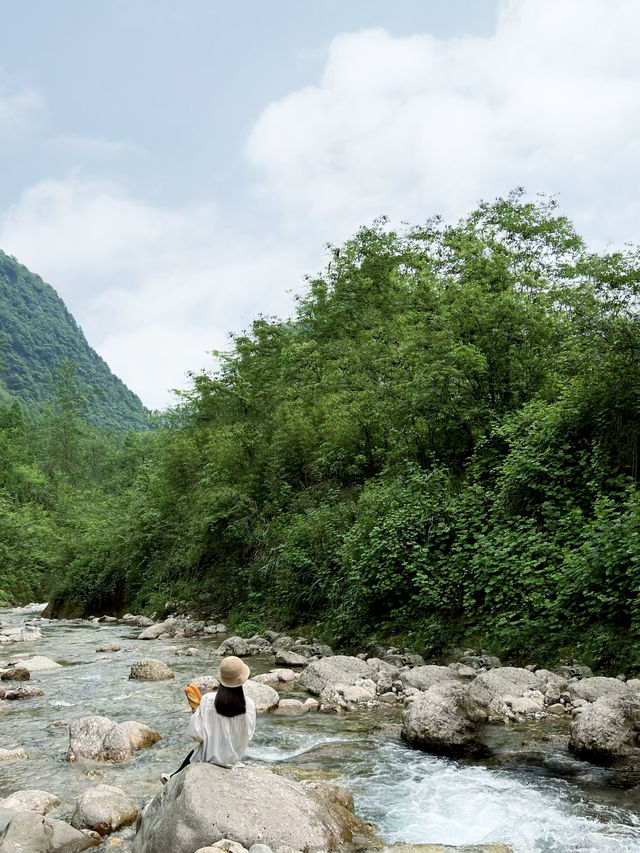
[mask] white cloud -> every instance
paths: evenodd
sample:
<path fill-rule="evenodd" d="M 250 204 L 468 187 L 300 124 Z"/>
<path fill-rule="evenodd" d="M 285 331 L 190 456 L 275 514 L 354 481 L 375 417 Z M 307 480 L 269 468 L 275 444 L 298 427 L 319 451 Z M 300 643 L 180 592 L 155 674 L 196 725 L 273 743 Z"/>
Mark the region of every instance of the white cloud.
<path fill-rule="evenodd" d="M 28 88 L 23 88 L 13 92 L 0 71 L 0 138 L 10 138 L 15 135 L 31 128 L 36 121 L 41 117 L 45 107 L 44 99 L 39 92 Z"/>
<path fill-rule="evenodd" d="M 112 369 L 151 407 L 164 407 L 171 399 L 167 389 L 186 387 L 186 373 L 214 366 L 208 351 L 228 347 L 227 331 L 242 331 L 258 313 L 288 314 L 292 302 L 286 290 L 297 287 L 308 264 L 301 249 L 274 242 L 273 238 L 234 232 L 225 226 L 222 216 L 213 205 L 173 210 L 147 204 L 131 198 L 117 185 L 71 178 L 63 181 L 48 180 L 29 188 L 0 222 L 0 245 L 54 286 L 82 327 L 91 345 L 106 359 Z"/>
<path fill-rule="evenodd" d="M 297 91 L 269 105 L 256 123 L 247 144 L 247 155 L 259 174 L 263 196 L 278 203 L 289 218 L 337 240 L 381 213 L 418 222 L 435 212 L 457 217 L 473 206 L 480 197 L 492 197 L 522 184 L 532 191 L 560 192 L 563 208 L 580 222 L 583 209 L 599 206 L 598 222 L 582 217 L 602 239 L 640 239 L 640 225 L 627 221 L 625 208 L 634 204 L 640 171 L 640 54 L 636 44 L 640 23 L 640 5 L 634 0 L 516 0 L 502 5 L 494 36 L 438 40 L 428 35 L 394 37 L 379 29 L 337 36 L 331 44 L 327 64 L 319 84 Z"/>

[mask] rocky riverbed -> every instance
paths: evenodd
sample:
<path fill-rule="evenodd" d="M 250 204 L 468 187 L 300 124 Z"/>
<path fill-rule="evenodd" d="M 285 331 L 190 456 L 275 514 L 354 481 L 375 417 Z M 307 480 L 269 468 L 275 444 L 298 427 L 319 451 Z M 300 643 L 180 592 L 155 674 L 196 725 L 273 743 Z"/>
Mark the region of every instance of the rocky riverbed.
<path fill-rule="evenodd" d="M 247 788 L 268 784 L 259 774 L 275 770 L 292 792 L 285 797 L 308 811 L 320 801 L 329 844 L 347 845 L 345 831 L 354 831 L 361 846 L 432 844 L 521 853 L 578 853 L 582 851 L 640 853 L 640 800 L 635 682 L 600 678 L 576 667 L 553 673 L 515 669 L 471 650 L 462 650 L 450 667 L 433 666 L 401 650 L 380 650 L 376 658 L 365 660 L 333 655 L 330 648 L 311 640 L 270 635 L 251 638 L 228 638 L 223 626 L 175 620 L 157 624 L 131 616 L 125 621 L 42 621 L 34 610 L 0 611 L 0 656 L 3 679 L 0 683 L 0 803 L 1 853 L 18 850 L 19 834 L 45 830 L 63 846 L 42 849 L 132 850 L 137 812 L 155 796 L 156 830 L 147 816 L 148 839 L 163 831 L 160 817 L 178 793 L 174 780 L 163 790 L 158 776 L 177 767 L 190 747 L 185 735 L 189 712 L 182 688 L 193 679 L 204 689 L 214 688 L 221 653 L 244 655 L 252 669 L 251 694 L 263 712 L 235 790 L 237 796 L 252 772 Z M 355 817 L 345 818 L 344 803 L 327 804 L 353 793 Z M 249 822 L 242 838 L 247 848 L 259 840 L 250 834 L 264 816 Z M 285 824 L 275 797 L 268 810 L 276 826 Z M 135 849 L 145 853 L 155 849 L 140 833 Z M 369 840 L 362 841 L 363 821 L 376 825 Z M 227 824 L 219 824 L 232 841 L 238 841 Z M 322 835 L 317 835 L 314 849 L 322 849 Z M 195 853 L 186 839 L 183 853 Z M 278 834 L 269 837 L 276 850 Z"/>

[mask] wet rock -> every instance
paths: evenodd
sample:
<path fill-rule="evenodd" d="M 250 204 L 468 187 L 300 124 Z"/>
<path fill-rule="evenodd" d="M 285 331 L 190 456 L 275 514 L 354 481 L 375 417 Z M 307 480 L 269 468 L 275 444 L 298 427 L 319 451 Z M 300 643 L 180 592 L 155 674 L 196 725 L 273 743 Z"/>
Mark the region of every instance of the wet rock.
<path fill-rule="evenodd" d="M 249 656 L 251 653 L 248 642 L 244 639 L 238 636 L 233 636 L 226 639 L 218 648 L 217 653 L 222 656 L 231 655 L 242 657 Z"/>
<path fill-rule="evenodd" d="M 68 761 L 85 760 L 108 761 L 120 763 L 133 753 L 134 749 L 143 748 L 157 742 L 160 738 L 158 733 L 139 723 L 133 721 L 117 724 L 103 716 L 87 716 L 71 724 L 69 732 L 69 747 L 66 757 Z"/>
<path fill-rule="evenodd" d="M 307 657 L 292 650 L 284 650 L 277 653 L 275 657 L 275 663 L 286 667 L 293 666 L 307 666 L 309 662 Z"/>
<path fill-rule="evenodd" d="M 30 853 L 77 853 L 98 845 L 101 841 L 99 834 L 80 832 L 63 821 L 30 812 L 21 812 L 12 817 L 0 835 L 0 853 L 19 853 L 23 851 Z"/>
<path fill-rule="evenodd" d="M 626 683 L 621 682 L 615 678 L 599 677 L 586 677 L 569 685 L 569 692 L 575 697 L 586 700 L 591 703 L 604 696 L 627 696 L 630 692 Z"/>
<path fill-rule="evenodd" d="M 192 853 L 203 846 L 210 846 L 212 838 L 232 838 L 248 849 L 254 844 L 266 844 L 274 850 L 283 845 L 312 853 L 316 851 L 336 849 L 353 842 L 361 849 L 366 843 L 365 839 L 373 840 L 373 833 L 369 826 L 361 822 L 336 798 L 329 804 L 329 794 L 322 796 L 316 791 L 259 767 L 237 766 L 229 770 L 205 763 L 196 763 L 171 778 L 165 787 L 144 810 L 138 833 L 133 844 L 133 853 Z"/>
<path fill-rule="evenodd" d="M 96 648 L 96 653 L 102 653 L 117 652 L 121 650 L 121 646 L 116 643 L 111 643 L 107 642 L 100 645 Z"/>
<path fill-rule="evenodd" d="M 605 695 L 593 702 L 580 708 L 571 723 L 569 748 L 579 757 L 607 766 L 623 766 L 640 767 L 640 749 L 637 737 L 640 730 L 640 698 L 632 694 L 625 696 Z"/>
<path fill-rule="evenodd" d="M 138 680 L 162 680 L 174 678 L 174 672 L 165 664 L 159 660 L 151 658 L 145 658 L 132 664 L 130 671 L 129 679 Z"/>
<path fill-rule="evenodd" d="M 337 685 L 347 686 L 354 685 L 358 679 L 369 678 L 372 674 L 371 670 L 367 663 L 355 657 L 341 655 L 337 655 L 312 662 L 300 675 L 299 683 L 313 694 L 320 695 L 325 688 Z"/>
<path fill-rule="evenodd" d="M 14 667 L 4 671 L 0 677 L 1 680 L 6 681 L 25 681 L 30 679 L 30 673 L 25 667 Z"/>
<path fill-rule="evenodd" d="M 276 690 L 271 687 L 267 684 L 262 684 L 257 682 L 250 678 L 244 685 L 244 693 L 251 698 L 254 703 L 258 713 L 263 713 L 271 710 L 277 706 L 279 702 L 279 695 Z"/>
<path fill-rule="evenodd" d="M 28 759 L 29 756 L 25 750 L 21 748 L 13 749 L 14 750 L 8 749 L 0 748 L 0 761 L 11 760 L 24 759 Z"/>
<path fill-rule="evenodd" d="M 467 717 L 467 696 L 468 686 L 455 681 L 449 681 L 436 684 L 410 702 L 403 712 L 402 738 L 412 746 L 434 754 L 454 756 L 480 754 L 485 751 L 478 741 L 476 727 Z"/>
<path fill-rule="evenodd" d="M 429 665 L 425 665 L 401 672 L 399 677 L 403 683 L 422 691 L 428 690 L 435 685 L 444 682 L 459 682 L 460 678 L 453 670 L 445 666 Z"/>
<path fill-rule="evenodd" d="M 0 808 L 16 811 L 33 811 L 43 815 L 62 802 L 60 798 L 48 792 L 36 789 L 26 789 L 17 791 L 5 798 L 0 800 Z"/>
<path fill-rule="evenodd" d="M 273 652 L 273 648 L 270 642 L 266 638 L 259 635 L 254 635 L 246 641 L 251 654 L 270 654 Z"/>
<path fill-rule="evenodd" d="M 44 691 L 40 688 L 34 685 L 20 685 L 22 686 L 6 691 L 4 698 L 9 701 L 36 698 L 44 695 Z"/>
<path fill-rule="evenodd" d="M 20 660 L 16 665 L 27 670 L 30 674 L 57 670 L 62 668 L 62 665 L 47 657 L 43 656 L 31 656 L 23 660 Z"/>
<path fill-rule="evenodd" d="M 97 618 L 99 623 L 112 624 L 119 622 L 117 618 L 109 615 L 103 615 Z"/>
<path fill-rule="evenodd" d="M 138 809 L 135 803 L 122 789 L 107 785 L 99 785 L 84 793 L 77 803 L 71 821 L 72 826 L 78 829 L 93 827 L 97 824 L 105 824 L 111 827 L 111 831 L 115 831 L 119 828 L 134 822 L 138 816 Z"/>
<path fill-rule="evenodd" d="M 474 721 L 503 722 L 509 718 L 510 710 L 505 700 L 522 697 L 527 691 L 538 690 L 541 684 L 534 674 L 522 668 L 506 667 L 501 667 L 482 672 L 469 684 L 467 696 L 469 718 Z"/>

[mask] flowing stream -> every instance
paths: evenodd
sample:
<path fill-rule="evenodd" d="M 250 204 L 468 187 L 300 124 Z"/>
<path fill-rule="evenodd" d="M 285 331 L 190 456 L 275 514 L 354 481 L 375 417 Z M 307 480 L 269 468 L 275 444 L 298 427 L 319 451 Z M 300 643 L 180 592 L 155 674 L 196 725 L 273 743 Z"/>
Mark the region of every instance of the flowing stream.
<path fill-rule="evenodd" d="M 508 770 L 432 757 L 407 748 L 398 737 L 399 708 L 382 708 L 348 714 L 261 715 L 246 760 L 274 767 L 285 765 L 299 778 L 324 778 L 342 784 L 354 793 L 356 814 L 377 824 L 386 842 L 459 844 L 508 843 L 515 853 L 640 853 L 640 820 L 637 792 L 569 782 L 526 767 Z M 136 639 L 141 629 L 123 623 L 99 625 L 84 621 L 41 621 L 43 639 L 29 644 L 12 643 L 0 647 L 0 658 L 7 660 L 21 651 L 47 656 L 64 665 L 62 669 L 32 675 L 30 683 L 43 688 L 43 697 L 4 703 L 0 708 L 0 748 L 25 748 L 30 760 L 0 761 L 0 798 L 22 788 L 40 788 L 62 797 L 64 802 L 52 815 L 69 819 L 76 798 L 93 784 L 102 783 L 122 787 L 141 805 L 160 789 L 159 774 L 176 768 L 191 747 L 185 733 L 190 713 L 182 688 L 196 675 L 217 674 L 219 636 L 146 642 Z M 67 763 L 68 730 L 65 724 L 88 714 L 101 714 L 117 722 L 133 719 L 149 725 L 161 734 L 163 740 L 119 765 Z M 128 680 L 131 663 L 146 656 L 162 659 L 174 670 L 175 680 L 150 682 Z M 27 617 L 19 611 L 0 610 L 1 622 L 18 625 Z M 248 659 L 254 675 L 272 668 L 272 658 Z M 96 653 L 95 648 L 103 642 L 119 642 L 122 651 L 106 654 Z M 129 851 L 133 829 L 117 834 L 123 843 L 116 849 Z M 299 688 L 283 685 L 281 696 L 302 696 Z M 198 651 L 193 657 L 174 654 L 191 647 Z"/>

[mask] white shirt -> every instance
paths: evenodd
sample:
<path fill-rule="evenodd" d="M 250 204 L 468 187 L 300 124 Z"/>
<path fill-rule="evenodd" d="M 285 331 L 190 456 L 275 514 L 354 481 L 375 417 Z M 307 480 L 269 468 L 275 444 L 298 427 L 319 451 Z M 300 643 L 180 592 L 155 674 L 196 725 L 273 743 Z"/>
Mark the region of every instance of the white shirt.
<path fill-rule="evenodd" d="M 191 717 L 188 729 L 189 736 L 198 742 L 190 762 L 210 762 L 225 767 L 230 767 L 240 761 L 255 731 L 256 719 L 256 710 L 253 701 L 245 694 L 246 713 L 230 717 L 218 714 L 214 705 L 216 693 L 212 692 L 203 695 L 199 706 Z"/>

